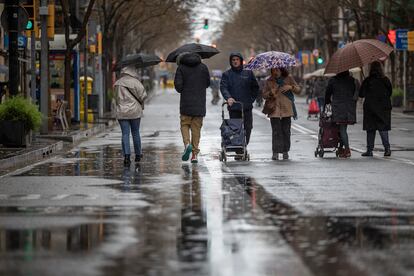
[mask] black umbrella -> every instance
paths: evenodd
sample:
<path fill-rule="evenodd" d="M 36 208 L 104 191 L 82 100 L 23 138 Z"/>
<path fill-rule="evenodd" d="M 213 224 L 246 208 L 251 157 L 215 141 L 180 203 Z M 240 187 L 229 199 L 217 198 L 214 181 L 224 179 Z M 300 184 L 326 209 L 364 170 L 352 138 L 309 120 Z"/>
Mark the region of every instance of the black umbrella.
<path fill-rule="evenodd" d="M 166 62 L 176 62 L 177 57 L 182 53 L 189 52 L 196 53 L 200 55 L 202 59 L 210 58 L 211 57 L 219 53 L 219 51 L 215 48 L 211 46 L 201 44 L 193 43 L 189 43 L 191 44 L 186 44 L 178 48 L 169 54 L 166 60 Z"/>
<path fill-rule="evenodd" d="M 137 68 L 141 68 L 156 65 L 162 61 L 157 55 L 151 54 L 144 54 L 138 53 L 140 54 L 135 54 L 129 55 L 124 58 L 116 65 L 115 70 L 119 70 L 124 67 L 131 65 L 133 65 L 137 67 Z"/>

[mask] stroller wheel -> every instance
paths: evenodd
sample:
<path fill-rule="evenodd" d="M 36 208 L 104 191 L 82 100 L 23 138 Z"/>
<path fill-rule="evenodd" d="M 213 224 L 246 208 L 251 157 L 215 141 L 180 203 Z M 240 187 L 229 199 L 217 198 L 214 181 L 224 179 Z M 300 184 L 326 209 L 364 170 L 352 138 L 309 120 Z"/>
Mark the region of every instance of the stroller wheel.
<path fill-rule="evenodd" d="M 250 161 L 250 154 L 247 154 L 246 159 L 246 161 Z"/>
<path fill-rule="evenodd" d="M 319 157 L 323 158 L 324 154 L 324 150 L 322 149 L 320 149 L 319 152 Z"/>
<path fill-rule="evenodd" d="M 318 157 L 318 149 L 316 149 L 314 153 L 314 156 L 317 157 Z"/>

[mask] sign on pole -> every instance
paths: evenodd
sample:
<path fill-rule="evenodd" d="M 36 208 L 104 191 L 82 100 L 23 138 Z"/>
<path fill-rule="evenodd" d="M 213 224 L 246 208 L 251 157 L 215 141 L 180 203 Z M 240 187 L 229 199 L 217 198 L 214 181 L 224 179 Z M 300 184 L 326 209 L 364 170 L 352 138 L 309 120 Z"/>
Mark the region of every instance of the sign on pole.
<path fill-rule="evenodd" d="M 414 31 L 411 31 L 407 32 L 408 48 L 409 51 L 414 51 Z"/>
<path fill-rule="evenodd" d="M 408 48 L 408 39 L 407 35 L 408 31 L 407 29 L 397 29 L 396 32 L 396 42 L 395 46 L 397 50 L 407 50 Z"/>

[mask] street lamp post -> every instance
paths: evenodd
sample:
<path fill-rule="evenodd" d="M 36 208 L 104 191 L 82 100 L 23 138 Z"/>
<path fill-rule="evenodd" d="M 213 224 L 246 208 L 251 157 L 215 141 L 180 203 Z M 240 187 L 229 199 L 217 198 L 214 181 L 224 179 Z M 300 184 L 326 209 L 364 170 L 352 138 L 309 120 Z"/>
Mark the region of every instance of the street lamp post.
<path fill-rule="evenodd" d="M 18 22 L 18 18 L 19 0 L 6 0 L 5 7 L 7 12 L 7 16 L 9 39 L 9 91 L 10 95 L 17 95 L 19 91 L 20 75 L 20 65 L 18 57 L 18 31 L 19 26 Z"/>

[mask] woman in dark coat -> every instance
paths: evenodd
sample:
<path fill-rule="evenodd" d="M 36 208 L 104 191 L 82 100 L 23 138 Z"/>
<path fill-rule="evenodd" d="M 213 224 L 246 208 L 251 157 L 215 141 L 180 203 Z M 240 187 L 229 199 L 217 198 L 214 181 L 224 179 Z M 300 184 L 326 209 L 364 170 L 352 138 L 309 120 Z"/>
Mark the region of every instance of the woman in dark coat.
<path fill-rule="evenodd" d="M 391 111 L 392 107 L 391 104 L 392 86 L 390 80 L 384 75 L 381 63 L 376 61 L 371 64 L 369 76 L 362 83 L 359 96 L 365 98 L 363 106 L 363 128 L 367 133 L 367 151 L 361 155 L 364 156 L 373 156 L 373 152 L 376 132 L 378 129 L 385 151 L 383 156 L 390 156 L 391 154 L 388 131 L 391 130 Z"/>
<path fill-rule="evenodd" d="M 351 157 L 351 153 L 349 145 L 349 141 L 347 131 L 347 126 L 356 123 L 356 104 L 358 97 L 358 82 L 350 75 L 349 70 L 338 74 L 334 77 L 330 79 L 326 90 L 325 103 L 327 104 L 331 104 L 332 108 L 332 120 L 339 125 L 341 143 L 338 152 L 338 157 L 347 158 Z"/>

